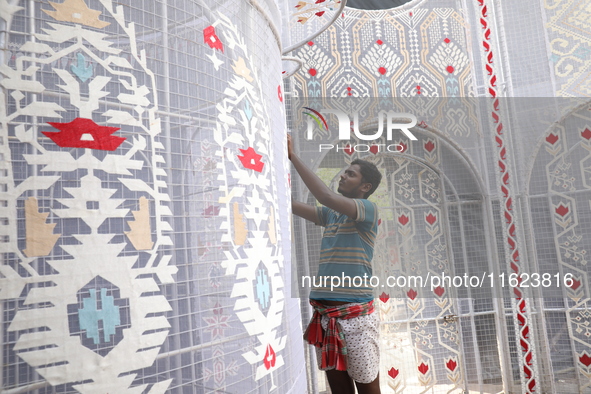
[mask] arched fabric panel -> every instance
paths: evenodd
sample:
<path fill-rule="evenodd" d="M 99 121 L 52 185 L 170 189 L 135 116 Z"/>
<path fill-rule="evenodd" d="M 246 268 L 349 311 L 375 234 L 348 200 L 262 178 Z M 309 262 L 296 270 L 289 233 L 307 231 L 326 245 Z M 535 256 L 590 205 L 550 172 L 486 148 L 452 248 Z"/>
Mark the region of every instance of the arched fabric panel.
<path fill-rule="evenodd" d="M 535 258 L 538 269 L 549 272 L 553 277 L 572 273 L 572 281 L 566 286 L 559 287 L 553 286 L 544 289 L 541 308 L 543 312 L 540 317 L 541 326 L 548 336 L 547 354 L 556 378 L 555 387 L 557 392 L 587 391 L 591 385 L 588 372 L 591 343 L 591 334 L 587 328 L 589 324 L 589 278 L 588 255 L 590 246 L 589 237 L 589 223 L 591 192 L 590 188 L 591 154 L 591 121 L 587 104 L 572 111 L 548 130 L 540 132 L 529 170 L 528 189 L 528 213 L 531 219 Z"/>

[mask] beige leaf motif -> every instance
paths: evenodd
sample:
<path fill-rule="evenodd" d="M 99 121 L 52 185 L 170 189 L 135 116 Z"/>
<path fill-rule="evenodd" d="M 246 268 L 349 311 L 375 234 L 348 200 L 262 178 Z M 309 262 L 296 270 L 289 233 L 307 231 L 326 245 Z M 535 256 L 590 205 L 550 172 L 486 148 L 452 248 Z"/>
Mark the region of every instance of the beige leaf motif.
<path fill-rule="evenodd" d="M 111 24 L 109 22 L 101 21 L 98 17 L 103 12 L 90 9 L 83 0 L 66 0 L 62 3 L 48 2 L 56 10 L 54 11 L 43 10 L 46 14 L 59 21 L 71 22 L 97 28 L 103 28 Z"/>
<path fill-rule="evenodd" d="M 241 76 L 249 82 L 250 82 L 254 81 L 251 75 L 251 71 L 248 69 L 244 60 L 241 56 L 234 63 L 232 67 L 237 75 Z"/>
<path fill-rule="evenodd" d="M 239 208 L 239 204 L 234 202 L 233 206 L 234 222 L 234 243 L 237 245 L 244 245 L 247 237 L 247 231 L 246 224 L 244 220 L 244 215 L 240 213 Z"/>
<path fill-rule="evenodd" d="M 59 238 L 62 234 L 52 234 L 57 223 L 46 223 L 49 212 L 38 212 L 38 200 L 33 197 L 29 197 L 25 202 L 25 216 L 26 238 L 26 247 L 23 251 L 27 257 L 34 257 L 47 256 L 51 251 Z"/>
<path fill-rule="evenodd" d="M 152 249 L 153 245 L 151 238 L 150 215 L 149 202 L 143 195 L 139 200 L 139 211 L 132 211 L 135 221 L 127 221 L 131 231 L 124 232 L 136 250 L 148 250 Z"/>

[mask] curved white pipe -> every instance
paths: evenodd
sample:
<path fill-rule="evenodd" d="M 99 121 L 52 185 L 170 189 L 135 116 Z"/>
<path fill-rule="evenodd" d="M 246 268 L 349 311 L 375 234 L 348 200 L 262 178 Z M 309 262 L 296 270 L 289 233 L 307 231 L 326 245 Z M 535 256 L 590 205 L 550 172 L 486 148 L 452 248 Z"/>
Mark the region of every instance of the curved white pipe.
<path fill-rule="evenodd" d="M 257 0 L 246 0 L 261 14 L 268 24 L 273 34 L 278 46 L 281 53 L 283 54 L 285 53 L 282 49 L 282 44 L 281 37 L 275 24 L 264 8 L 259 4 Z"/>
<path fill-rule="evenodd" d="M 289 78 L 300 70 L 304 64 L 303 60 L 299 58 L 290 56 L 282 56 L 282 61 L 292 61 L 296 63 L 297 63 L 297 67 L 295 69 L 288 73 L 283 74 L 282 77 L 284 79 Z"/>

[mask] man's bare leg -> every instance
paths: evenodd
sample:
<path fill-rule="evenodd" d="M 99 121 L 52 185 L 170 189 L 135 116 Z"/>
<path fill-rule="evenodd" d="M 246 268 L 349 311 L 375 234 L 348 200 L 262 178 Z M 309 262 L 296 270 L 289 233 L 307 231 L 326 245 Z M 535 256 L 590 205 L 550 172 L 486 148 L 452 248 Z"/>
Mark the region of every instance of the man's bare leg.
<path fill-rule="evenodd" d="M 359 394 L 381 394 L 379 382 L 379 373 L 378 375 L 374 381 L 370 383 L 366 384 L 355 382 Z"/>
<path fill-rule="evenodd" d="M 346 371 L 328 370 L 327 369 L 326 373 L 332 394 L 355 394 L 355 387 L 354 382 Z"/>

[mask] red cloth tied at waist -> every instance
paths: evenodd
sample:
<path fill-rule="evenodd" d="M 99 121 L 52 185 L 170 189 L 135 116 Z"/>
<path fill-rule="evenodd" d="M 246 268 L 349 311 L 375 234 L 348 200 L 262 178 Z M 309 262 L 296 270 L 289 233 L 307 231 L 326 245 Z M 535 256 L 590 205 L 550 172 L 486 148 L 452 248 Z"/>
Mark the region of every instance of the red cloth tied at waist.
<path fill-rule="evenodd" d="M 313 345 L 322 349 L 321 369 L 335 369 L 341 371 L 347 370 L 347 350 L 344 336 L 336 319 L 349 319 L 370 314 L 374 312 L 373 300 L 366 303 L 352 305 L 348 304 L 341 306 L 327 306 L 315 300 L 310 300 L 310 304 L 314 307 L 314 314 L 304 334 L 304 340 Z M 330 319 L 326 330 L 323 329 L 321 323 L 322 316 L 326 316 Z"/>

